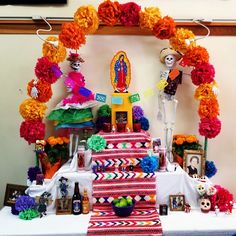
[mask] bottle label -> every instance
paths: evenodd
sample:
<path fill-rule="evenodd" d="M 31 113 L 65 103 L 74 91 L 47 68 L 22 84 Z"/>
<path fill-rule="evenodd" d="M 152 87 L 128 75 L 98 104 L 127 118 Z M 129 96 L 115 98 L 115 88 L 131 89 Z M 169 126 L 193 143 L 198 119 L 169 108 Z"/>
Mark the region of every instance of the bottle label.
<path fill-rule="evenodd" d="M 81 201 L 79 200 L 74 200 L 73 203 L 73 210 L 76 214 L 77 213 L 81 212 Z"/>
<path fill-rule="evenodd" d="M 89 203 L 90 202 L 87 201 L 83 202 L 83 213 L 85 214 L 89 213 L 90 208 Z"/>

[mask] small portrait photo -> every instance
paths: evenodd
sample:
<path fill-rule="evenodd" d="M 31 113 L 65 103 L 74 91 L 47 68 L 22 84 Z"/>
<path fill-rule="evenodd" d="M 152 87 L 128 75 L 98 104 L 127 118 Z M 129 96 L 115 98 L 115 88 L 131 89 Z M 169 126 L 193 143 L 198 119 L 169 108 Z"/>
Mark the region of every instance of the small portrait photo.
<path fill-rule="evenodd" d="M 11 206 L 15 204 L 17 198 L 23 195 L 27 195 L 25 194 L 25 190 L 27 189 L 27 186 L 21 185 L 11 184 L 7 184 L 6 187 L 5 195 L 4 200 L 4 206 Z"/>
<path fill-rule="evenodd" d="M 152 144 L 153 152 L 158 152 L 158 151 L 161 146 L 161 138 L 159 137 L 155 138 L 152 138 Z"/>
<path fill-rule="evenodd" d="M 56 199 L 56 215 L 67 215 L 72 213 L 72 199 L 70 198 L 62 198 L 60 199 Z"/>
<path fill-rule="evenodd" d="M 171 195 L 169 196 L 169 200 L 170 210 L 173 211 L 184 211 L 185 201 L 185 196 L 182 194 L 179 194 L 175 195 Z"/>
<path fill-rule="evenodd" d="M 204 151 L 202 150 L 184 150 L 183 167 L 183 169 L 187 172 L 189 176 L 194 177 L 198 176 L 199 177 L 203 176 L 205 173 L 205 162 Z"/>
<path fill-rule="evenodd" d="M 124 111 L 120 112 L 116 112 L 116 123 L 125 123 L 126 125 L 127 121 L 127 112 L 122 112 Z"/>

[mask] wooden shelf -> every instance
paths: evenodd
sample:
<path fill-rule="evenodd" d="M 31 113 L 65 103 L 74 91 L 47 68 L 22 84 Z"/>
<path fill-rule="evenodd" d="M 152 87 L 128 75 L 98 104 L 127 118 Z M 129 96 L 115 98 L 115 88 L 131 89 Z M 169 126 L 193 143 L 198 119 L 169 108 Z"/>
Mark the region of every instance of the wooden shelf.
<path fill-rule="evenodd" d="M 0 34 L 35 34 L 37 29 L 42 28 L 48 28 L 44 21 L 22 20 L 0 20 Z M 99 28 L 95 34 L 96 35 L 153 35 L 150 31 L 146 30 L 142 30 L 139 26 L 127 27 L 122 26 L 118 25 L 111 27 L 104 25 L 100 24 Z M 236 36 L 236 22 L 213 22 L 211 23 L 203 23 L 209 28 L 211 32 L 210 36 Z M 192 22 L 176 22 L 177 27 L 183 27 L 189 29 L 193 31 L 195 35 L 206 35 L 206 29 Z M 53 30 L 50 32 L 44 34 L 54 34 L 56 35 L 60 33 L 61 28 L 61 24 L 69 21 L 57 20 L 49 20 L 49 22 L 52 26 Z"/>

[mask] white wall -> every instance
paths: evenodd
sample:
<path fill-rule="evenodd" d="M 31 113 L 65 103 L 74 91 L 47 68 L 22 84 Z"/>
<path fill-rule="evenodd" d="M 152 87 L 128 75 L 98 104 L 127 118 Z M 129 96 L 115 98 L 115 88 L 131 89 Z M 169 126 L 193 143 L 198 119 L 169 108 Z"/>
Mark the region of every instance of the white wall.
<path fill-rule="evenodd" d="M 28 167 L 34 165 L 33 145 L 29 146 L 24 140 L 19 137 L 19 129 L 22 119 L 18 112 L 19 104 L 27 97 L 26 92 L 27 83 L 34 77 L 34 68 L 37 58 L 41 57 L 41 41 L 34 35 L 0 35 L 0 49 L 1 53 L 0 62 L 1 67 L 0 78 L 1 83 L 0 104 L 0 145 L 1 149 L 0 166 L 0 207 L 3 200 L 6 183 L 12 183 L 25 184 Z M 167 41 L 161 41 L 149 36 L 88 36 L 86 45 L 80 51 L 85 60 L 82 69 L 86 79 L 86 86 L 96 92 L 101 92 L 109 95 L 112 91 L 109 76 L 109 65 L 114 54 L 119 50 L 125 50 L 132 64 L 132 82 L 129 90 L 133 93 L 137 92 L 141 94 L 147 88 L 154 87 L 157 81 L 161 67 L 158 56 L 161 49 L 167 45 Z M 235 161 L 236 151 L 234 135 L 235 127 L 236 102 L 234 70 L 236 63 L 231 52 L 236 52 L 236 37 L 211 37 L 198 42 L 209 50 L 211 63 L 216 67 L 216 80 L 220 88 L 219 102 L 221 110 L 222 130 L 221 134 L 214 140 L 209 140 L 208 160 L 214 160 L 219 170 L 213 181 L 226 187 L 236 194 L 236 189 L 234 171 L 236 167 Z M 185 75 L 183 83 L 178 90 L 177 96 L 179 103 L 175 129 L 175 133 L 194 133 L 198 135 L 198 118 L 197 111 L 198 103 L 193 98 L 194 87 L 189 76 Z M 145 113 L 151 124 L 151 135 L 156 136 L 163 136 L 163 125 L 156 119 L 157 111 L 157 93 L 153 96 L 148 98 L 142 97 L 140 104 L 145 109 Z M 179 0 L 177 5 L 174 1 L 159 0 L 160 5 L 163 10 L 170 15 L 181 18 L 190 17 L 187 1 Z M 58 81 L 53 87 L 54 95 L 48 104 L 49 110 L 65 95 L 63 81 Z M 47 9 L 50 15 L 63 16 L 62 11 L 69 16 L 73 14 L 76 1 L 70 1 L 71 5 L 64 10 L 59 7 Z M 19 8 L 7 6 L 9 16 L 15 12 L 24 15 L 34 12 L 35 8 L 26 8 L 26 13 L 24 8 Z M 232 1 L 215 1 L 214 5 L 229 6 L 236 6 Z M 201 12 L 205 9 L 205 5 L 195 3 L 195 9 L 194 14 Z M 67 62 L 63 62 L 61 66 L 65 72 L 69 69 Z M 144 1 L 148 5 L 156 1 Z M 48 127 L 48 134 L 52 132 L 52 127 Z M 219 7 L 216 16 L 221 13 Z M 40 10 L 46 14 L 45 8 Z M 203 1 L 208 4 L 213 1 Z M 172 10 L 178 8 L 178 13 Z M 1 6 L 0 15 L 2 10 Z"/>

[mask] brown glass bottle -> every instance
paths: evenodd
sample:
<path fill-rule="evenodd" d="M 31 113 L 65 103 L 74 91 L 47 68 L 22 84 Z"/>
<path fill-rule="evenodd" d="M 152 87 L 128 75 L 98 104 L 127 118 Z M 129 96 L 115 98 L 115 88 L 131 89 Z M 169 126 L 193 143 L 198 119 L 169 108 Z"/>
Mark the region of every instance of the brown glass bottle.
<path fill-rule="evenodd" d="M 81 214 L 82 212 L 82 201 L 81 196 L 79 190 L 79 183 L 77 182 L 75 182 L 74 193 L 72 199 L 72 214 L 77 215 Z"/>
<path fill-rule="evenodd" d="M 83 214 L 88 214 L 90 210 L 90 205 L 88 196 L 87 191 L 87 189 L 84 189 L 84 192 L 82 200 L 82 210 Z"/>

